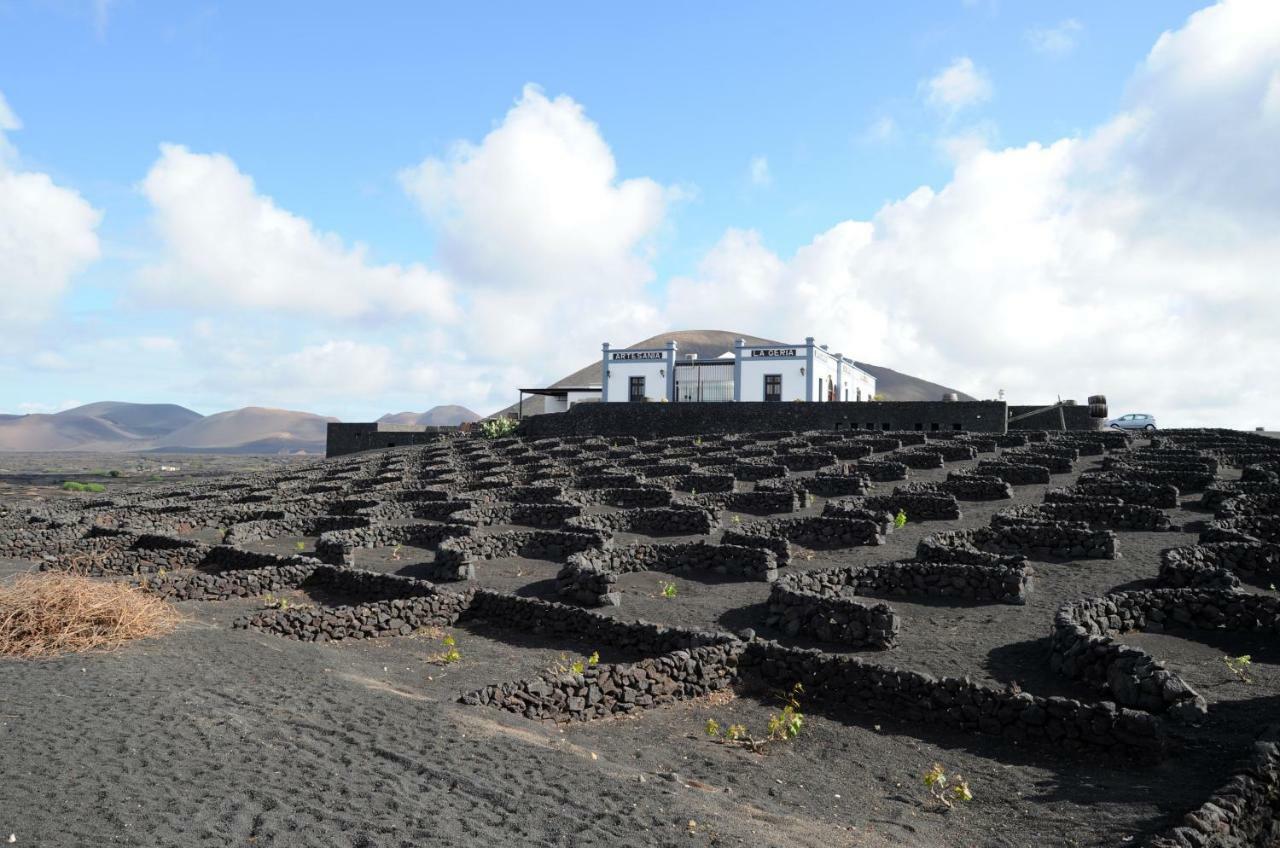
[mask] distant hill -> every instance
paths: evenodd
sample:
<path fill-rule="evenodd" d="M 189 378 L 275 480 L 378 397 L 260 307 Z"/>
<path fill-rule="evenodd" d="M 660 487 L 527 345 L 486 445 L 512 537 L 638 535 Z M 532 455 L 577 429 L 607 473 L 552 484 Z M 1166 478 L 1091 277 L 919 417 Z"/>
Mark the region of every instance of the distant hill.
<path fill-rule="evenodd" d="M 201 418 L 156 440 L 154 448 L 175 447 L 198 449 L 222 449 L 239 448 L 249 443 L 265 441 L 283 442 L 291 446 L 289 450 L 324 451 L 327 424 L 339 419 L 302 412 L 256 407 L 247 407 Z"/>
<path fill-rule="evenodd" d="M 679 356 L 694 353 L 701 359 L 714 358 L 733 350 L 735 340 L 740 337 L 749 344 L 778 345 L 785 343 L 746 334 L 715 330 L 689 330 L 663 333 L 627 346 L 631 348 L 663 347 L 668 340 L 676 340 Z M 961 400 L 974 400 L 971 396 L 950 388 L 887 368 L 855 361 L 858 366 L 877 379 L 877 390 L 887 401 L 939 401 L 945 393 L 956 392 Z M 554 382 L 550 386 L 570 386 L 599 385 L 601 380 L 601 360 L 597 357 L 593 362 Z M 544 398 L 531 397 L 524 400 L 524 414 L 540 414 L 544 408 Z M 515 414 L 518 405 L 513 404 L 494 415 Z"/>
<path fill-rule="evenodd" d="M 119 402 L 98 402 L 52 414 L 38 414 L 0 417 L 0 450 L 37 451 L 81 450 L 86 451 L 104 451 L 146 449 L 150 440 L 170 433 L 202 418 L 199 413 L 174 404 L 135 404 Z"/>
<path fill-rule="evenodd" d="M 438 426 L 456 426 L 463 423 L 479 421 L 482 416 L 465 407 L 456 405 L 438 405 L 423 413 L 405 412 L 384 415 L 377 421 L 381 423 Z"/>
<path fill-rule="evenodd" d="M 252 407 L 205 416 L 175 404 L 137 404 L 118 402 L 98 402 L 54 414 L 0 415 L 0 451 L 71 451 L 104 452 L 148 451 L 262 453 L 292 452 L 323 453 L 327 422 L 337 420 L 308 413 Z"/>

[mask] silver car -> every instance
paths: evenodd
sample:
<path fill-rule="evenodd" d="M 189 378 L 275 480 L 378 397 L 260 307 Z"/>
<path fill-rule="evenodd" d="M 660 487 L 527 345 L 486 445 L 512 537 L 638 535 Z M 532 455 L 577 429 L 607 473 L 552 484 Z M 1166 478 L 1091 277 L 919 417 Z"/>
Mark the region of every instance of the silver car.
<path fill-rule="evenodd" d="M 1157 430 L 1156 418 L 1148 414 L 1127 414 L 1109 420 L 1106 425 L 1112 428 L 1128 430 Z"/>

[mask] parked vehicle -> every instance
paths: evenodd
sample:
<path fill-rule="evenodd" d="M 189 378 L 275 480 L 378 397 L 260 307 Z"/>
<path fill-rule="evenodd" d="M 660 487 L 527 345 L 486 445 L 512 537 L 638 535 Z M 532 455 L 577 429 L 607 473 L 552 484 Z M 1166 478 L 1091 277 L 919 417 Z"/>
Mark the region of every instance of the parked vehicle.
<path fill-rule="evenodd" d="M 1149 414 L 1127 414 L 1108 420 L 1107 427 L 1126 430 L 1157 430 L 1156 418 Z"/>

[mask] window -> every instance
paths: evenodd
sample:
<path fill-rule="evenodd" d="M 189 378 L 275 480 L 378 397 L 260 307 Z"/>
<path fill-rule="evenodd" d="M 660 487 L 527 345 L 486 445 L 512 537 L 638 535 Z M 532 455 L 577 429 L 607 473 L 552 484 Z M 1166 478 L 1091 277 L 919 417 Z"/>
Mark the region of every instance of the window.
<path fill-rule="evenodd" d="M 645 392 L 645 376 L 633 376 L 629 378 L 629 402 L 635 402 L 644 401 L 646 397 Z"/>
<path fill-rule="evenodd" d="M 772 374 L 770 375 L 764 375 L 764 401 L 769 402 L 777 402 L 781 401 L 782 389 L 782 376 L 778 374 Z"/>

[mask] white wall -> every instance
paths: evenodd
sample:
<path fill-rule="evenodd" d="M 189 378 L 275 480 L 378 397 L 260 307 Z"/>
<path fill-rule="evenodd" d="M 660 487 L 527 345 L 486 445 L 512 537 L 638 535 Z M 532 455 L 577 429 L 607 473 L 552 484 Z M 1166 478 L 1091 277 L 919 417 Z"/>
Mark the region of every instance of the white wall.
<path fill-rule="evenodd" d="M 570 392 L 567 394 L 566 405 L 569 406 L 585 401 L 599 401 L 601 398 L 601 391 L 591 391 L 589 392 Z"/>
<path fill-rule="evenodd" d="M 651 401 L 659 401 L 666 397 L 667 377 L 665 373 L 667 365 L 665 358 L 658 360 L 608 360 L 608 395 L 608 402 L 627 402 L 629 398 L 629 379 L 633 376 L 645 376 L 645 395 Z"/>
<path fill-rule="evenodd" d="M 764 398 L 764 376 L 768 374 L 778 374 L 782 376 L 782 401 L 806 400 L 806 381 L 811 375 L 800 373 L 807 365 L 806 347 L 798 346 L 793 348 L 771 348 L 771 350 L 795 350 L 796 355 L 792 357 L 752 357 L 750 348 L 744 348 L 740 373 L 739 399 L 745 402 L 762 402 Z"/>

